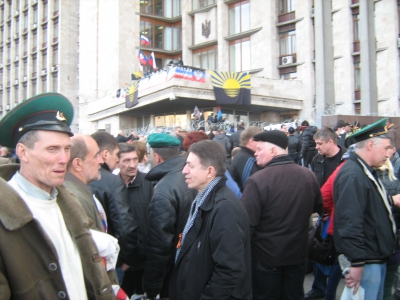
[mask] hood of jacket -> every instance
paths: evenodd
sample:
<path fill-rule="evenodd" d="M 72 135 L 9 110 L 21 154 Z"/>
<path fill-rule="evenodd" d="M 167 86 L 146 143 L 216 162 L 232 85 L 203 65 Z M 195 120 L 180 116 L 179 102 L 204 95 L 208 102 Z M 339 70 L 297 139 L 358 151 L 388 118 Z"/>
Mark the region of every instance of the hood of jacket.
<path fill-rule="evenodd" d="M 184 156 L 178 156 L 169 159 L 151 169 L 147 174 L 145 178 L 146 180 L 153 181 L 157 181 L 164 177 L 166 174 L 176 172 L 181 172 L 184 167 L 186 163 L 186 157 Z"/>
<path fill-rule="evenodd" d="M 229 138 L 224 134 L 217 134 L 219 135 L 215 135 L 214 139 L 219 140 L 223 140 L 227 138 Z"/>

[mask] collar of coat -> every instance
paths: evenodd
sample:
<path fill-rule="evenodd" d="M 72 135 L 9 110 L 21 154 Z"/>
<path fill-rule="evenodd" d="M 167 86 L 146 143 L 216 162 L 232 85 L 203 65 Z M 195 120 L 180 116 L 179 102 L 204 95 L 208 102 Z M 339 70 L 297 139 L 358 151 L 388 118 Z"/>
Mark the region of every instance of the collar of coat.
<path fill-rule="evenodd" d="M 0 222 L 9 230 L 16 230 L 33 220 L 33 215 L 26 204 L 15 191 L 11 188 L 7 182 L 19 169 L 19 164 L 10 164 L 6 165 L 0 166 L 0 199 L 7 199 L 7 201 L 2 201 L 0 212 Z M 67 227 L 73 236 L 78 236 L 87 233 L 88 225 L 88 221 L 84 211 L 83 210 L 80 205 L 76 205 L 77 200 L 71 193 L 66 190 L 64 186 L 61 186 L 56 188 L 58 192 L 57 202 L 64 217 Z M 86 230 L 82 225 L 82 219 L 86 225 Z"/>
<path fill-rule="evenodd" d="M 204 201 L 199 208 L 203 210 L 203 211 L 207 211 L 211 210 L 214 204 L 215 200 L 215 195 L 221 188 L 222 187 L 226 185 L 226 181 L 227 179 L 225 175 L 223 175 L 221 179 L 215 186 Z"/>
<path fill-rule="evenodd" d="M 286 154 L 282 154 L 284 155 L 279 155 L 274 157 L 265 167 L 275 166 L 277 165 L 288 164 L 293 163 L 294 165 L 294 162 L 291 157 Z"/>
<path fill-rule="evenodd" d="M 353 159 L 357 161 L 363 170 L 366 175 L 375 185 L 387 210 L 388 212 L 389 218 L 392 224 L 392 229 L 394 234 L 396 234 L 396 225 L 393 216 L 391 207 L 387 196 L 386 191 L 381 182 L 379 178 L 376 178 L 373 174 L 373 169 L 368 165 L 364 162 L 364 160 L 355 153 L 352 156 Z"/>

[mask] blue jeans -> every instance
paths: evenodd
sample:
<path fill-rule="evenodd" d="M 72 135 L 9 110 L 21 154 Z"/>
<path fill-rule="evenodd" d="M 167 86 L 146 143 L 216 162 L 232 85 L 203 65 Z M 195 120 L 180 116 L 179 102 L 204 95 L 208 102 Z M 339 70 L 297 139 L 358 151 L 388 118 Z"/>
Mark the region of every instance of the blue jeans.
<path fill-rule="evenodd" d="M 365 264 L 363 273 L 360 284 L 365 290 L 365 300 L 379 300 L 383 299 L 384 284 L 386 273 L 386 264 Z"/>
<path fill-rule="evenodd" d="M 340 266 L 338 262 L 338 253 L 335 253 L 335 257 L 334 264 L 329 266 L 323 265 L 317 263 L 313 263 L 314 276 L 314 280 L 312 286 L 312 290 L 321 293 L 326 294 L 325 300 L 332 300 L 336 299 L 336 291 L 341 278 L 342 278 L 341 270 Z"/>
<path fill-rule="evenodd" d="M 125 272 L 125 271 L 121 269 L 123 268 L 116 268 L 116 272 L 119 283 L 119 285 L 122 285 L 123 280 Z"/>
<path fill-rule="evenodd" d="M 289 300 L 304 299 L 304 291 L 303 286 L 305 275 L 305 264 L 278 267 L 270 266 L 260 261 L 253 256 L 252 259 L 252 280 L 253 300 L 269 299 L 273 300 L 276 299 Z"/>

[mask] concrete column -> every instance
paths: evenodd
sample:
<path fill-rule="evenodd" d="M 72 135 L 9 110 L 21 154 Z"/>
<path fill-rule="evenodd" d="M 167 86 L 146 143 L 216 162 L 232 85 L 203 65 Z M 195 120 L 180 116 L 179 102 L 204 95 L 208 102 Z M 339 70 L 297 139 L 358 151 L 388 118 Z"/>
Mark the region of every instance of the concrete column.
<path fill-rule="evenodd" d="M 155 114 L 150 114 L 150 122 L 149 126 L 150 128 L 154 128 L 155 126 Z M 142 127 L 144 125 L 143 123 Z"/>
<path fill-rule="evenodd" d="M 314 19 L 315 23 L 315 70 L 316 92 L 316 114 L 317 122 L 321 120 L 321 116 L 325 114 L 331 114 L 335 113 L 334 73 L 333 48 L 332 19 L 332 14 L 331 1 L 316 0 L 314 10 L 315 15 Z"/>
<path fill-rule="evenodd" d="M 377 99 L 377 86 L 376 63 L 376 47 L 374 13 L 374 2 L 369 0 L 360 0 L 359 11 L 360 15 L 359 26 L 360 46 L 361 68 L 361 115 L 377 115 L 378 110 Z"/>

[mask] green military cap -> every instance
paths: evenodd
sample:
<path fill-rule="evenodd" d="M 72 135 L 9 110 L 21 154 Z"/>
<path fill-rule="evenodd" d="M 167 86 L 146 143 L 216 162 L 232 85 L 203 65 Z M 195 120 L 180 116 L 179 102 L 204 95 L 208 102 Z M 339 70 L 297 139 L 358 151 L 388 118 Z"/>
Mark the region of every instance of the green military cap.
<path fill-rule="evenodd" d="M 44 93 L 35 96 L 24 101 L 15 107 L 0 120 L 0 144 L 10 148 L 14 148 L 21 137 L 26 133 L 32 130 L 40 130 L 64 132 L 72 136 L 74 136 L 69 127 L 72 121 L 74 112 L 73 107 L 69 100 L 59 93 Z"/>
<path fill-rule="evenodd" d="M 346 146 L 348 146 L 374 137 L 387 138 L 386 118 L 384 118 L 380 120 L 361 129 L 350 135 L 346 137 Z"/>
<path fill-rule="evenodd" d="M 175 137 L 165 133 L 153 133 L 148 136 L 147 142 L 149 143 L 149 144 L 151 148 L 158 148 L 175 147 L 179 147 L 181 146 L 181 142 L 176 138 Z"/>

